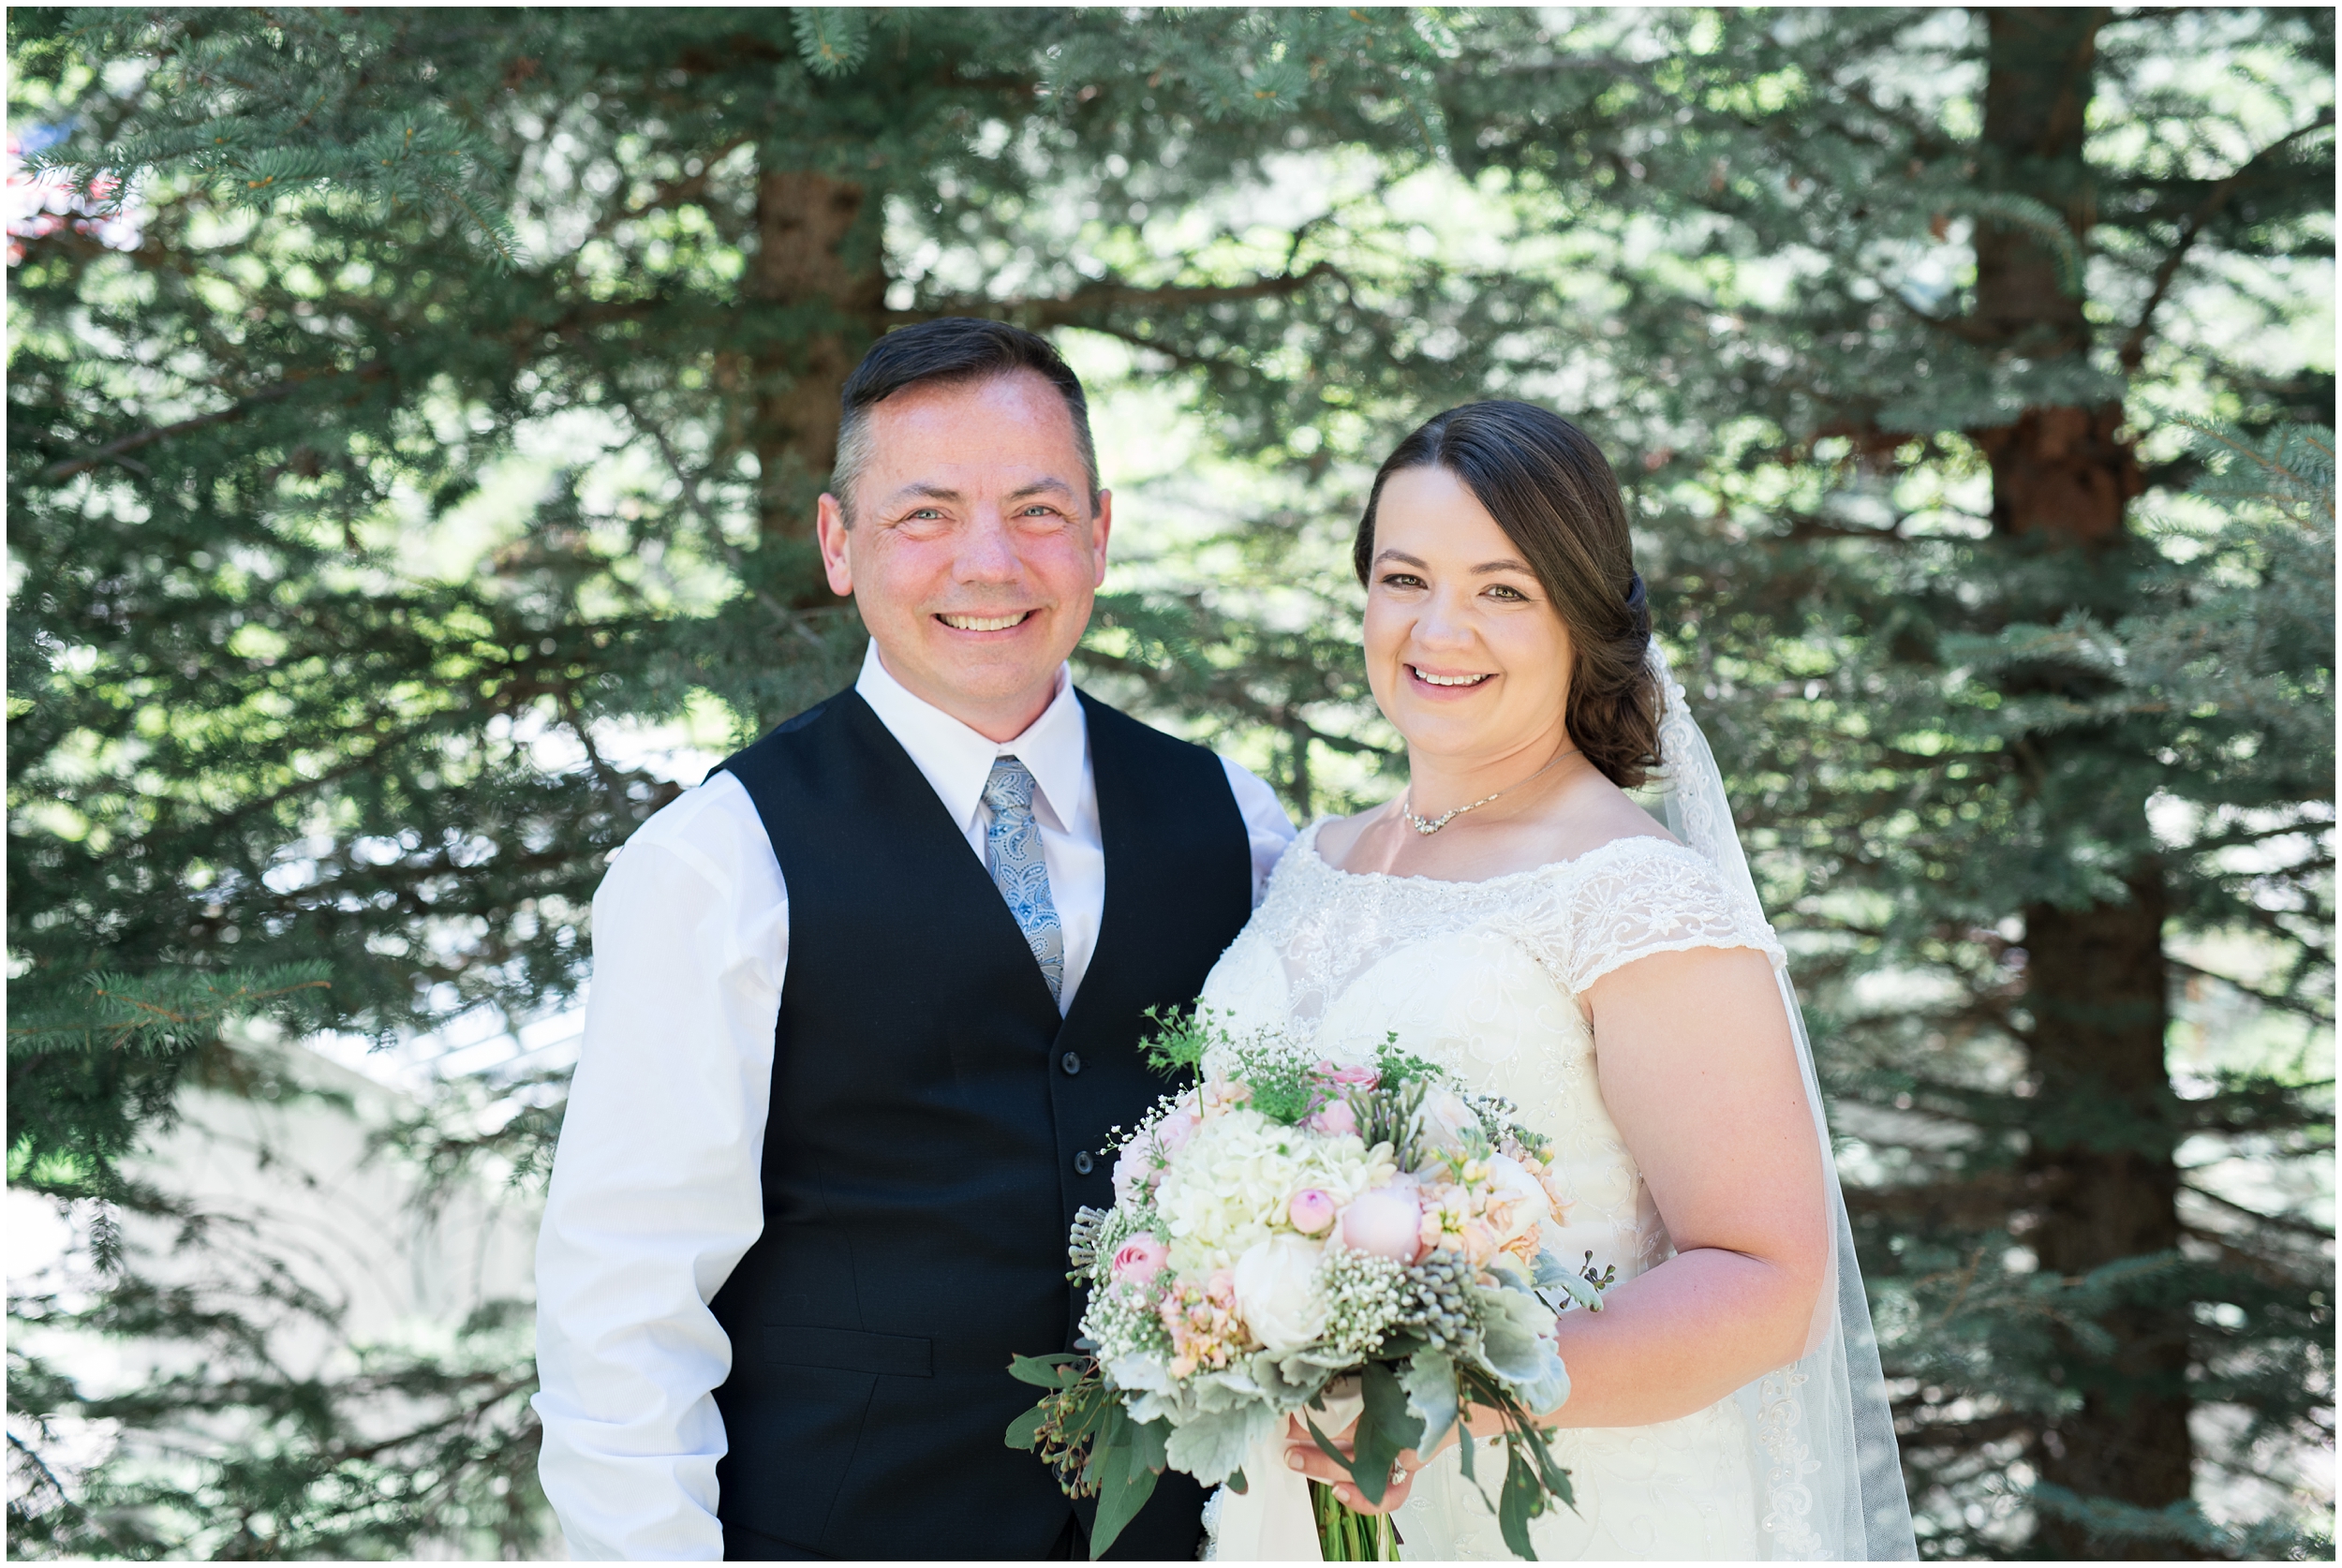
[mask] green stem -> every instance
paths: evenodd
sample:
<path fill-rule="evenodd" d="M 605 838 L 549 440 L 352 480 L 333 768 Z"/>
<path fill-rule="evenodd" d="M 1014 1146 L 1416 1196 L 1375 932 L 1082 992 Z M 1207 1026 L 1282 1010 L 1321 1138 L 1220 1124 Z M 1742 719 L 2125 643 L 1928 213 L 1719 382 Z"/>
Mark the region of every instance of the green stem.
<path fill-rule="evenodd" d="M 1388 1516 L 1359 1514 L 1340 1502 L 1331 1487 L 1312 1480 L 1309 1485 L 1323 1560 L 1330 1561 L 1399 1561 L 1397 1532 Z"/>

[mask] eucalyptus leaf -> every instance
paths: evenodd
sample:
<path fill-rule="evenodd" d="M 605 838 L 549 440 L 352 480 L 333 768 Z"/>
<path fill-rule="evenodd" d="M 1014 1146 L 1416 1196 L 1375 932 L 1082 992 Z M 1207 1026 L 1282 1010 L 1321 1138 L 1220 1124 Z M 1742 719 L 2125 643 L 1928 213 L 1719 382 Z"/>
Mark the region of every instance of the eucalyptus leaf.
<path fill-rule="evenodd" d="M 1008 1425 L 1005 1436 L 1006 1446 L 1015 1449 L 1030 1451 L 1038 1443 L 1041 1427 L 1046 1422 L 1048 1412 L 1045 1405 L 1037 1405 L 1015 1417 Z"/>
<path fill-rule="evenodd" d="M 1467 1427 L 1460 1435 L 1458 1446 L 1460 1466 L 1464 1478 L 1480 1493 L 1484 1502 L 1488 1501 L 1486 1491 L 1478 1483 L 1475 1469 L 1478 1442 Z"/>
<path fill-rule="evenodd" d="M 1525 1431 L 1544 1486 L 1559 1501 L 1576 1510 L 1575 1496 L 1570 1472 L 1554 1459 L 1550 1447 L 1549 1435 L 1532 1425 Z"/>
<path fill-rule="evenodd" d="M 1037 1386 L 1053 1389 L 1064 1387 L 1078 1379 L 1079 1371 L 1068 1371 L 1069 1364 L 1087 1361 L 1089 1356 L 1076 1353 L 1059 1353 L 1043 1356 L 1013 1355 L 1008 1374 L 1018 1381 Z"/>
<path fill-rule="evenodd" d="M 1363 1406 L 1354 1431 L 1352 1478 L 1361 1495 L 1370 1502 L 1380 1504 L 1400 1453 L 1419 1443 L 1425 1423 L 1409 1411 L 1406 1394 L 1389 1365 L 1373 1361 L 1365 1367 L 1361 1382 Z"/>
<path fill-rule="evenodd" d="M 1543 1493 L 1532 1466 L 1516 1440 L 1510 1445 L 1508 1460 L 1498 1513 L 1501 1531 L 1508 1547 L 1522 1561 L 1537 1561 L 1527 1528 L 1537 1510 Z"/>
<path fill-rule="evenodd" d="M 1312 1417 L 1304 1413 L 1303 1419 L 1308 1430 L 1321 1451 L 1356 1480 L 1356 1471 L 1352 1458 L 1343 1453 L 1331 1438 L 1322 1431 Z"/>
<path fill-rule="evenodd" d="M 1099 1469 L 1097 1510 L 1090 1531 L 1091 1559 L 1103 1558 L 1123 1529 L 1151 1497 L 1160 1474 L 1140 1462 L 1138 1445 L 1127 1441 L 1100 1448 L 1105 1457 Z"/>

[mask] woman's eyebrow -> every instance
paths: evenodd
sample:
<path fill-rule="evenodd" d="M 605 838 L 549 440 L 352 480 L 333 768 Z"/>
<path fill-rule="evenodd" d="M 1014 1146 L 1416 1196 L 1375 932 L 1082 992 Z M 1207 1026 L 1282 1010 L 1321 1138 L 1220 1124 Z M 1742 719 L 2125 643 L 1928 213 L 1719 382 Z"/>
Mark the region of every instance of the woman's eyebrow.
<path fill-rule="evenodd" d="M 1503 558 L 1475 566 L 1472 570 L 1473 574 L 1479 575 L 1505 571 L 1531 572 L 1532 569 L 1519 560 L 1512 558 Z"/>

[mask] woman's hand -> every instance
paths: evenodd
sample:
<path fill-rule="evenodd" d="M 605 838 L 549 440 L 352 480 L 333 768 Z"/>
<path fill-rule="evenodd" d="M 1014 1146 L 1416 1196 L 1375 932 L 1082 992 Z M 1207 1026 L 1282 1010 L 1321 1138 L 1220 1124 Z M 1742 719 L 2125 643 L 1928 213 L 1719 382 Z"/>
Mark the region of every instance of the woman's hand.
<path fill-rule="evenodd" d="M 1387 1515 L 1406 1501 L 1416 1474 L 1430 1461 L 1430 1457 L 1420 1457 L 1412 1449 L 1401 1451 L 1380 1503 L 1367 1502 L 1345 1470 L 1321 1449 L 1298 1414 L 1289 1416 L 1285 1460 L 1291 1468 L 1333 1487 L 1338 1501 L 1355 1512 L 1367 1515 Z M 1334 1445 L 1348 1458 L 1355 1458 L 1354 1445 L 1356 1420 L 1332 1438 Z M 1434 1450 L 1434 1455 L 1455 1440 L 1452 1429 L 1446 1441 Z"/>
<path fill-rule="evenodd" d="M 1497 1435 L 1502 1429 L 1502 1417 L 1475 1405 L 1462 1422 L 1453 1424 L 1429 1455 L 1419 1455 L 1412 1448 L 1400 1452 L 1381 1504 L 1367 1503 L 1347 1472 L 1321 1449 L 1298 1415 L 1288 1416 L 1287 1465 L 1312 1479 L 1333 1487 L 1338 1500 L 1357 1514 L 1385 1515 L 1395 1511 L 1408 1499 L 1415 1478 L 1441 1454 L 1455 1446 L 1468 1427 L 1475 1439 Z M 1333 1444 L 1347 1457 L 1355 1457 L 1354 1442 L 1356 1420 L 1332 1436 Z"/>

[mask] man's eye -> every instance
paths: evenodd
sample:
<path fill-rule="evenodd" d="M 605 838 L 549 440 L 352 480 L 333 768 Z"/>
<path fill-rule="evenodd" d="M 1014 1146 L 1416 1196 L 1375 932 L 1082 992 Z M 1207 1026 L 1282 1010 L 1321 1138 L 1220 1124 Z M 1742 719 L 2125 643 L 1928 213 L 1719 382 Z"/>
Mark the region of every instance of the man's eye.
<path fill-rule="evenodd" d="M 934 508 L 921 508 L 909 514 L 905 521 L 934 521 L 941 520 L 942 514 Z"/>
<path fill-rule="evenodd" d="M 1028 517 L 1040 516 L 1053 516 L 1057 514 L 1055 509 L 1045 504 L 1033 504 L 1025 509 L 1023 514 Z"/>

